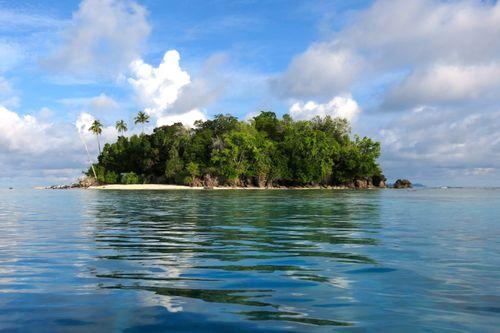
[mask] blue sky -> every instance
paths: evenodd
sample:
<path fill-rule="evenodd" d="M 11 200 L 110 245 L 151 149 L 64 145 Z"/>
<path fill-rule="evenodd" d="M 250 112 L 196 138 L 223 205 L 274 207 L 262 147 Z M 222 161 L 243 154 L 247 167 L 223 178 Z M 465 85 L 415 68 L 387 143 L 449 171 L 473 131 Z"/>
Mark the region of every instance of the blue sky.
<path fill-rule="evenodd" d="M 198 118 L 205 119 L 219 113 L 230 113 L 244 119 L 261 110 L 272 110 L 279 114 L 290 113 L 295 119 L 307 119 L 317 115 L 341 116 L 350 119 L 355 132 L 382 141 L 383 153 L 380 161 L 389 180 L 404 177 L 430 185 L 500 186 L 500 5 L 493 1 L 384 0 L 374 1 L 146 1 L 85 0 L 81 1 L 0 1 L 0 186 L 24 186 L 68 182 L 78 177 L 88 164 L 82 141 L 88 143 L 92 154 L 96 153 L 94 138 L 85 130 L 92 119 L 99 118 L 106 126 L 103 137 L 108 142 L 117 138 L 113 125 L 118 118 L 131 123 L 135 112 L 145 109 L 152 117 L 150 131 L 154 126 L 180 121 L 188 125 Z"/>

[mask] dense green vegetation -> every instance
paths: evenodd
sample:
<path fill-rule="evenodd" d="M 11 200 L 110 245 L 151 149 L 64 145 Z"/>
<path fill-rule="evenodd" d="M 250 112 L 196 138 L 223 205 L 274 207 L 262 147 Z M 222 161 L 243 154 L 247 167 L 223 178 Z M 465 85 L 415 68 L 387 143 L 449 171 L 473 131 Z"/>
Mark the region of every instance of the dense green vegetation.
<path fill-rule="evenodd" d="M 158 183 L 185 184 L 199 186 L 204 185 L 260 186 L 349 185 L 360 179 L 369 179 L 382 173 L 376 161 L 380 154 L 380 144 L 368 138 L 350 137 L 350 124 L 344 119 L 326 117 L 305 121 L 294 121 L 287 114 L 279 120 L 273 112 L 263 112 L 248 122 L 241 121 L 230 115 L 218 115 L 212 120 L 196 122 L 194 128 L 188 129 L 179 123 L 156 128 L 152 134 L 133 135 L 129 138 L 121 135 L 115 143 L 105 145 L 95 166 L 98 179 L 101 183 Z M 126 131 L 126 125 L 120 123 L 121 134 Z M 144 124 L 147 120 L 142 115 L 138 122 Z"/>

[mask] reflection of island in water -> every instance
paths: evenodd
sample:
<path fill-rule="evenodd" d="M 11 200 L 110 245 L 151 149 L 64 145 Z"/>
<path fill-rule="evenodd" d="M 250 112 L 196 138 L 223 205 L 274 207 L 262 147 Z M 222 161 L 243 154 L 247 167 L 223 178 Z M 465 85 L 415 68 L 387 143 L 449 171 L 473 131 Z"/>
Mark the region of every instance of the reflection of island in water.
<path fill-rule="evenodd" d="M 283 191 L 242 193 L 237 191 L 209 192 L 104 192 L 96 191 L 87 212 L 92 215 L 95 243 L 100 256 L 94 273 L 102 282 L 102 288 L 146 292 L 151 303 L 164 306 L 169 312 L 190 311 L 220 312 L 225 310 L 232 315 L 244 315 L 247 320 L 275 320 L 320 325 L 352 325 L 347 321 L 335 319 L 335 312 L 326 305 L 337 299 L 344 303 L 355 302 L 350 292 L 350 281 L 341 271 L 347 267 L 372 265 L 376 262 L 367 255 L 365 249 L 378 243 L 374 236 L 380 229 L 378 195 L 377 190 L 367 196 L 370 200 L 359 201 L 359 197 L 346 192 L 316 191 Z M 312 305 L 318 305 L 316 313 L 307 313 Z M 206 302 L 214 305 L 207 308 Z"/>

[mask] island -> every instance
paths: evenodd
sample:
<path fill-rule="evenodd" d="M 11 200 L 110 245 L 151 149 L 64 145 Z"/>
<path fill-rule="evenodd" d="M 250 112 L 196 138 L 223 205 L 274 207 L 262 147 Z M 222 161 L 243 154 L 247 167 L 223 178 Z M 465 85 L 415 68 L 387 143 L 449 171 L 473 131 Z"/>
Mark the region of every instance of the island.
<path fill-rule="evenodd" d="M 87 177 L 95 177 L 98 184 L 104 185 L 123 184 L 152 184 L 161 188 L 161 184 L 202 188 L 365 188 L 385 187 L 386 180 L 377 161 L 380 154 L 380 143 L 366 137 L 351 136 L 351 127 L 347 120 L 328 116 L 296 121 L 288 115 L 278 118 L 274 112 L 265 111 L 247 121 L 241 121 L 231 115 L 220 114 L 209 120 L 196 122 L 191 129 L 179 123 L 155 128 L 151 134 L 141 134 L 128 137 L 123 135 L 125 128 L 122 121 L 117 122 L 122 132 L 116 142 L 104 145 L 96 162 L 86 172 Z M 141 113 L 140 122 L 148 122 Z M 121 188 L 115 185 L 107 188 Z M 88 185 L 95 185 L 87 180 Z M 94 133 L 99 134 L 94 128 Z"/>

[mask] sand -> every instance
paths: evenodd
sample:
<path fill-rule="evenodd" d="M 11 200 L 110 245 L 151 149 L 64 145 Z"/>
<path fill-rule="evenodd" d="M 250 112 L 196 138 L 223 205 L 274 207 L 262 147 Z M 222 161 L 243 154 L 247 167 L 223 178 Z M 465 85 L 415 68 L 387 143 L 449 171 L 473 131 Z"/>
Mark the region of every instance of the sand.
<path fill-rule="evenodd" d="M 109 185 L 92 186 L 87 189 L 108 190 L 204 190 L 204 187 L 193 187 L 181 185 L 159 184 L 132 184 L 128 185 L 118 184 Z M 326 189 L 321 187 L 293 187 L 285 188 L 245 187 L 223 187 L 213 187 L 209 190 L 262 190 L 295 189 Z M 340 187 L 329 187 L 329 189 L 336 189 L 343 190 L 347 187 Z"/>
<path fill-rule="evenodd" d="M 193 187 L 180 185 L 158 184 L 132 184 L 128 185 L 118 184 L 109 185 L 92 186 L 87 189 L 110 190 L 203 190 L 203 187 Z"/>

